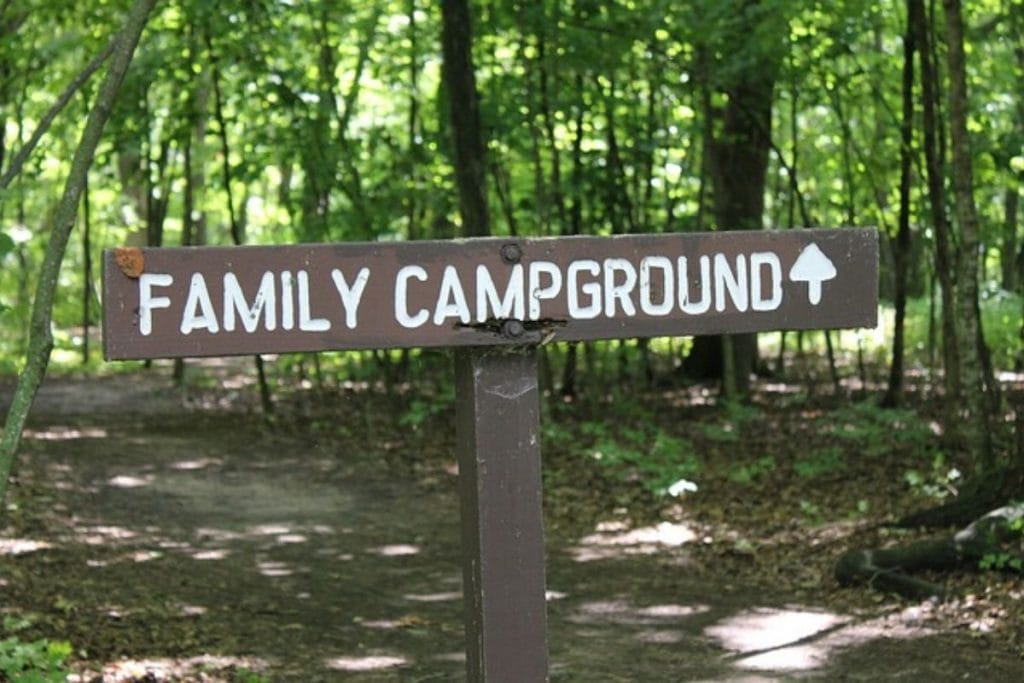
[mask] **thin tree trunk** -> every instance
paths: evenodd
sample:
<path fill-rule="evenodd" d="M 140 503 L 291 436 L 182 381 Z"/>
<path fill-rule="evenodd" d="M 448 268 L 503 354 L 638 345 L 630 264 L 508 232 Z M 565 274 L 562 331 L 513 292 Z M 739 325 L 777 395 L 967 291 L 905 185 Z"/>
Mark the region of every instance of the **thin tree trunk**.
<path fill-rule="evenodd" d="M 572 191 L 572 199 L 569 211 L 569 235 L 581 235 L 583 210 L 582 185 L 583 163 L 582 152 L 584 113 L 586 109 L 584 101 L 584 80 L 582 74 L 578 73 L 575 75 L 576 105 L 576 114 L 574 118 L 574 136 L 571 153 L 572 161 L 571 181 Z M 578 364 L 579 355 L 577 343 L 570 343 L 567 349 L 561 384 L 561 395 L 573 398 L 577 392 Z"/>
<path fill-rule="evenodd" d="M 919 50 L 921 65 L 922 127 L 928 190 L 935 240 L 935 272 L 940 288 L 944 378 L 947 422 L 955 422 L 952 412 L 955 405 L 955 397 L 959 395 L 959 356 L 956 344 L 954 298 L 955 282 L 949 226 L 946 211 L 946 195 L 943 169 L 944 143 L 938 121 L 938 79 L 931 33 L 922 0 L 910 0 L 914 5 L 913 15 L 915 39 Z"/>
<path fill-rule="evenodd" d="M 5 498 L 7 484 L 27 416 L 46 371 L 53 344 L 51 329 L 53 303 L 61 265 L 74 223 L 85 180 L 105 125 L 112 112 L 114 102 L 147 20 L 156 0 L 136 0 L 114 44 L 114 49 L 108 70 L 88 117 L 72 161 L 64 190 L 53 217 L 50 237 L 39 274 L 29 333 L 29 343 L 24 368 L 19 376 L 0 440 L 0 502 Z"/>
<path fill-rule="evenodd" d="M 210 36 L 206 34 L 206 39 L 211 61 L 212 90 L 214 97 L 214 116 L 217 123 L 222 157 L 222 186 L 225 193 L 230 224 L 230 232 L 233 244 L 238 247 L 244 243 L 244 220 L 240 219 L 235 209 L 232 191 L 232 177 L 230 163 L 230 150 L 227 132 L 227 125 L 223 110 L 223 103 L 220 85 L 220 75 Z M 264 360 L 260 354 L 255 354 L 254 359 L 257 376 L 262 409 L 265 414 L 273 413 L 273 400 L 266 374 Z M 239 211 L 245 212 L 244 204 Z"/>
<path fill-rule="evenodd" d="M 409 160 L 409 171 L 408 190 L 405 194 L 407 224 L 406 233 L 408 240 L 417 240 L 419 233 L 418 206 L 418 183 L 420 175 L 420 154 L 422 142 L 420 138 L 419 127 L 419 52 L 418 29 L 416 17 L 417 0 L 408 0 L 407 18 L 409 22 L 408 31 L 410 47 L 409 52 L 409 110 L 407 126 L 407 152 Z"/>
<path fill-rule="evenodd" d="M 1001 284 L 1003 289 L 1009 292 L 1016 292 L 1019 284 L 1018 279 L 1017 248 L 1018 214 L 1020 191 L 1015 185 L 1004 189 L 1004 219 L 1003 236 L 1001 248 Z"/>
<path fill-rule="evenodd" d="M 901 403 L 904 383 L 905 323 L 909 261 L 911 256 L 910 203 L 914 106 L 913 101 L 915 37 L 913 28 L 914 24 L 915 0 L 907 0 L 907 27 L 904 39 L 904 57 L 902 85 L 902 120 L 900 130 L 901 145 L 900 152 L 900 176 L 898 230 L 893 251 L 894 263 L 894 302 L 895 316 L 892 353 L 887 391 L 881 404 L 888 407 L 895 407 Z"/>
<path fill-rule="evenodd" d="M 968 101 L 962 13 L 960 0 L 943 0 L 946 18 L 947 58 L 950 81 L 950 125 L 953 156 L 953 181 L 960 238 L 957 279 L 956 314 L 956 340 L 960 358 L 960 381 L 965 419 L 955 420 L 967 445 L 973 452 L 978 472 L 989 472 L 995 463 L 990 428 L 991 418 L 985 390 L 993 385 L 984 372 L 984 341 L 978 306 L 979 238 L 979 219 L 974 201 L 972 161 L 967 124 Z"/>
<path fill-rule="evenodd" d="M 83 263 L 82 314 L 82 365 L 87 365 L 89 361 L 89 341 L 91 325 L 92 271 L 91 222 L 91 213 L 88 177 L 88 172 L 83 179 L 82 210 L 83 214 L 82 237 Z"/>

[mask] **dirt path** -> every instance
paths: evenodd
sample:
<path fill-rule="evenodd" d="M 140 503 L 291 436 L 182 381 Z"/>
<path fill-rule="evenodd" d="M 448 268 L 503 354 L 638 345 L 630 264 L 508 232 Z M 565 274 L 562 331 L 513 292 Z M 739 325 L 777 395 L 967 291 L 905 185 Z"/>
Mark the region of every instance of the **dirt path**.
<path fill-rule="evenodd" d="M 134 376 L 95 380 L 53 380 L 45 386 L 26 435 L 8 527 L 0 537 L 0 599 L 7 613 L 30 614 L 48 636 L 68 638 L 93 665 L 106 667 L 105 680 L 196 680 L 231 680 L 235 669 L 251 669 L 275 681 L 443 681 L 463 679 L 460 577 L 457 506 L 452 478 L 428 486 L 391 466 L 371 446 L 320 443 L 292 430 L 274 430 L 245 410 L 189 407 L 162 379 Z M 687 547 L 698 540 L 682 525 L 632 531 L 608 524 L 584 539 L 549 538 L 550 641 L 553 681 L 1017 680 L 1024 667 L 1018 658 L 966 633 L 938 633 L 916 625 L 914 608 L 888 616 L 836 614 L 790 595 L 775 595 L 694 569 Z M 352 411 L 368 409 L 353 398 Z"/>

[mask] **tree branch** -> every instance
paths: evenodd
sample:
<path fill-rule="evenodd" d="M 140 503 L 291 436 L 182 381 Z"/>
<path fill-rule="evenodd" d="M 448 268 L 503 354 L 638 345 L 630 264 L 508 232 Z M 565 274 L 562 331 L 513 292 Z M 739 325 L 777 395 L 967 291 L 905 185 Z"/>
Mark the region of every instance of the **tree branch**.
<path fill-rule="evenodd" d="M 11 182 L 20 172 L 24 164 L 57 117 L 78 91 L 100 67 L 114 50 L 117 40 L 113 40 L 92 59 L 80 73 L 67 85 L 65 89 L 43 117 L 30 138 L 19 150 L 13 159 L 9 167 L 0 178 L 0 190 L 8 187 Z"/>

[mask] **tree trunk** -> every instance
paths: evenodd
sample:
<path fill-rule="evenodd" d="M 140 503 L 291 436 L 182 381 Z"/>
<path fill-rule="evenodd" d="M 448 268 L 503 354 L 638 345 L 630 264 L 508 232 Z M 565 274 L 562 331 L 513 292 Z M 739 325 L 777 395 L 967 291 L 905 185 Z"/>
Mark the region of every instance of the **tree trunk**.
<path fill-rule="evenodd" d="M 472 54 L 471 19 L 467 0 L 441 0 L 443 24 L 442 30 L 443 78 L 447 89 L 453 140 L 454 165 L 462 219 L 462 233 L 465 237 L 490 235 L 490 220 L 486 191 L 486 172 L 485 149 L 480 121 L 479 104 Z"/>
<path fill-rule="evenodd" d="M 26 418 L 45 374 L 53 344 L 51 329 L 53 303 L 60 269 L 74 223 L 85 180 L 105 125 L 110 116 L 114 102 L 147 20 L 156 0 L 136 0 L 117 38 L 108 70 L 88 117 L 72 161 L 65 187 L 51 222 L 50 238 L 39 273 L 29 333 L 29 343 L 24 368 L 19 376 L 0 440 L 0 502 L 4 499 L 8 481 Z"/>
<path fill-rule="evenodd" d="M 83 214 L 82 235 L 83 267 L 82 310 L 82 365 L 87 365 L 89 361 L 90 346 L 89 342 L 92 313 L 91 309 L 92 293 L 92 257 L 91 234 L 91 211 L 88 176 L 88 172 L 83 179 L 82 210 Z"/>
<path fill-rule="evenodd" d="M 915 38 L 913 28 L 914 24 L 915 0 L 907 0 L 907 27 L 904 39 L 904 55 L 902 86 L 902 117 L 900 133 L 901 142 L 900 155 L 900 174 L 898 230 L 893 250 L 894 266 L 894 304 L 895 314 L 892 353 L 887 391 L 882 401 L 882 406 L 895 407 L 901 404 L 904 378 L 905 322 L 909 261 L 911 257 L 910 200 L 911 183 L 914 105 L 913 99 Z"/>
<path fill-rule="evenodd" d="M 978 306 L 979 238 L 979 220 L 973 196 L 973 170 L 967 122 L 969 105 L 968 100 L 962 14 L 960 0 L 943 0 L 946 18 L 947 59 L 950 81 L 950 125 L 953 156 L 953 181 L 960 238 L 957 274 L 956 319 L 956 341 L 960 358 L 960 389 L 962 393 L 962 417 L 954 422 L 975 459 L 975 465 L 979 472 L 989 471 L 995 465 L 991 437 L 992 418 L 985 390 L 994 384 L 985 375 L 983 358 L 985 345 Z"/>
<path fill-rule="evenodd" d="M 583 166 L 582 151 L 585 104 L 584 99 L 584 78 L 578 72 L 575 76 L 576 110 L 574 121 L 574 135 L 571 154 L 572 160 L 571 182 L 572 196 L 569 212 L 569 224 L 568 229 L 570 235 L 579 235 L 582 231 L 583 201 L 583 189 L 582 184 Z M 574 397 L 577 391 L 578 363 L 578 344 L 570 343 L 568 347 L 563 368 L 561 391 L 563 396 Z"/>
<path fill-rule="evenodd" d="M 713 208 L 718 230 L 754 230 L 762 228 L 766 179 L 771 143 L 772 112 L 775 82 L 780 62 L 779 56 L 769 51 L 759 56 L 758 62 L 750 67 L 729 72 L 723 88 L 729 97 L 721 109 L 712 108 L 709 98 L 705 98 L 705 131 L 713 191 Z M 748 394 L 751 374 L 756 364 L 757 348 L 757 334 L 735 334 L 731 341 L 737 393 Z M 761 18 L 764 13 L 749 11 L 751 21 L 773 21 L 777 18 Z M 758 2 L 741 3 L 743 9 L 753 10 Z"/>
<path fill-rule="evenodd" d="M 946 194 L 943 168 L 944 150 L 936 109 L 938 105 L 938 79 L 930 29 L 922 0 L 909 0 L 913 5 L 914 34 L 921 61 L 922 126 L 929 202 L 935 238 L 935 273 L 940 289 L 943 362 L 947 423 L 954 423 L 953 409 L 956 404 L 954 397 L 959 396 L 959 356 L 955 338 L 955 317 L 954 302 L 955 278 L 950 241 L 950 231 L 946 211 Z"/>
<path fill-rule="evenodd" d="M 1016 292 L 1019 285 L 1017 255 L 1017 243 L 1019 201 L 1020 193 L 1015 183 L 1004 190 L 1004 225 L 1001 249 L 1001 287 L 1008 292 Z"/>

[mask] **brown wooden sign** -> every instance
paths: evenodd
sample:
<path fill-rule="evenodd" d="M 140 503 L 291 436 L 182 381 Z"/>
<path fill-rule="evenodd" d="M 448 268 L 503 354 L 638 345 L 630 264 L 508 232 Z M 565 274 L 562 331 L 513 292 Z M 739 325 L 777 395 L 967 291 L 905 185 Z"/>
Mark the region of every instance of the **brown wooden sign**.
<path fill-rule="evenodd" d="M 874 326 L 877 314 L 878 233 L 869 229 L 825 229 L 532 239 L 492 238 L 452 241 L 352 243 L 285 246 L 110 250 L 104 256 L 104 346 L 107 359 L 189 357 L 374 348 L 483 346 L 613 338 Z"/>

